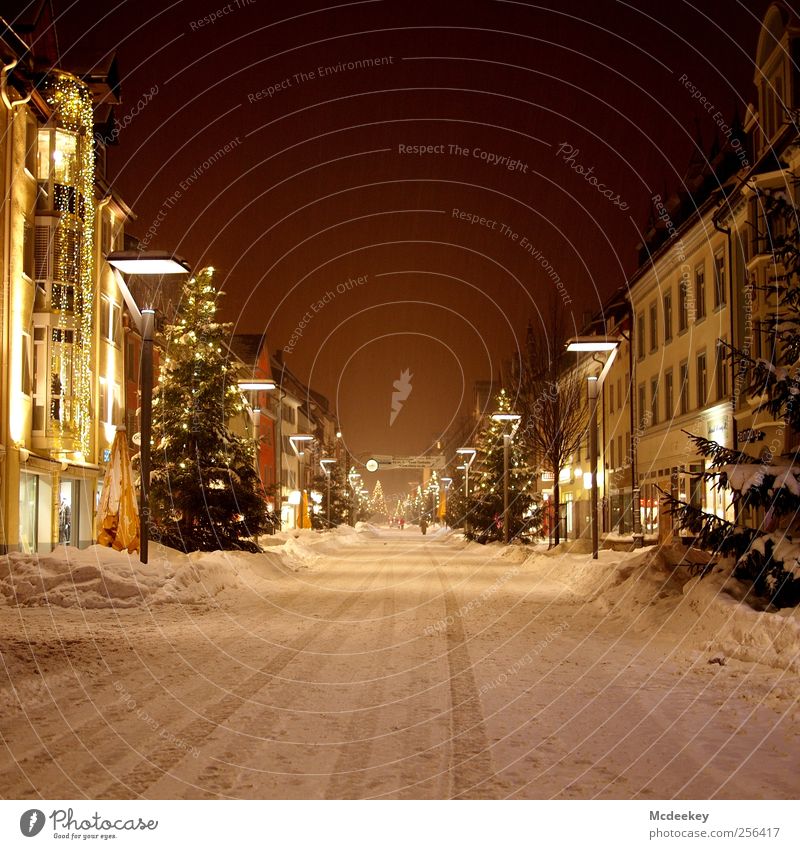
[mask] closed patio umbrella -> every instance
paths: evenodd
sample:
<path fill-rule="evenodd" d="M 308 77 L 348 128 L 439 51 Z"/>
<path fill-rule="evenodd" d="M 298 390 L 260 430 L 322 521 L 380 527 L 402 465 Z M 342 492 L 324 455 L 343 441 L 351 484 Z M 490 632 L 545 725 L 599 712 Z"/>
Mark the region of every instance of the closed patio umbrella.
<path fill-rule="evenodd" d="M 101 545 L 131 552 L 139 551 L 139 517 L 136 493 L 127 442 L 126 429 L 118 426 L 112 446 L 110 461 L 106 469 L 100 503 L 97 515 L 97 542 Z"/>

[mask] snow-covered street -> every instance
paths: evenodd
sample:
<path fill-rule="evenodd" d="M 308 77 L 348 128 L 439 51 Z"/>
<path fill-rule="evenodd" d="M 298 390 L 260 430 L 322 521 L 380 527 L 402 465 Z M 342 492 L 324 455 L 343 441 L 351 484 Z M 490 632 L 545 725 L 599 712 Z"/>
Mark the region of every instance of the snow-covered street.
<path fill-rule="evenodd" d="M 2 576 L 5 599 L 0 605 L 0 728 L 4 745 L 0 774 L 2 797 L 88 798 L 364 798 L 552 798 L 796 798 L 799 792 L 798 614 L 743 612 L 712 575 L 701 582 L 651 562 L 652 553 L 554 556 L 513 547 L 469 545 L 449 534 L 364 528 L 288 539 L 262 555 L 231 555 L 222 565 L 230 575 L 198 567 L 214 556 L 200 555 L 192 576 L 209 591 L 164 596 L 164 589 L 138 600 L 121 578 L 111 591 L 106 573 L 92 572 L 106 594 L 66 588 L 52 577 L 44 584 L 61 599 L 48 607 L 9 573 Z M 89 580 L 83 551 L 70 580 Z M 176 573 L 170 585 L 186 589 L 192 581 Z"/>

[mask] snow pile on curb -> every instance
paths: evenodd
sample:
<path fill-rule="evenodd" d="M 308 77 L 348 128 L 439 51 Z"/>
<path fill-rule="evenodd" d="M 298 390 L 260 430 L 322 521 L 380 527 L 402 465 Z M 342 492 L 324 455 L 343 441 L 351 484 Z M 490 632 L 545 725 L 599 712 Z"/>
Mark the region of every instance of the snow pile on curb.
<path fill-rule="evenodd" d="M 136 555 L 97 545 L 82 549 L 62 545 L 47 555 L 11 553 L 0 560 L 0 603 L 25 606 L 52 606 L 88 609 L 105 608 L 130 608 L 142 605 L 167 603 L 198 604 L 206 603 L 222 592 L 247 586 L 251 575 L 258 579 L 267 579 L 287 571 L 299 571 L 319 564 L 330 545 L 324 546 L 327 537 L 311 530 L 268 537 L 267 551 L 258 554 L 230 551 L 198 552 L 187 554 L 156 544 L 151 544 L 148 564 L 142 565 Z M 355 530 L 349 528 L 347 532 L 336 529 L 332 548 L 338 548 L 337 542 L 356 538 Z"/>
<path fill-rule="evenodd" d="M 233 552 L 197 552 L 187 555 L 159 545 L 152 545 L 150 561 L 146 566 L 140 563 L 137 556 L 96 545 L 82 550 L 68 546 L 60 546 L 50 554 L 39 556 L 12 552 L 0 562 L 0 593 L 10 605 L 49 605 L 89 609 L 110 607 L 121 608 L 133 607 L 142 603 L 177 602 L 191 604 L 205 601 L 222 591 L 239 585 L 237 562 L 244 555 Z"/>
<path fill-rule="evenodd" d="M 741 599 L 743 585 L 726 574 L 727 570 L 719 570 L 704 578 L 696 577 L 689 580 L 683 588 L 685 606 L 693 613 L 692 637 L 706 641 L 705 648 L 742 661 L 752 662 L 800 673 L 800 608 L 786 608 L 776 611 L 760 611 Z"/>
<path fill-rule="evenodd" d="M 589 555 L 567 554 L 555 557 L 534 553 L 527 561 L 531 568 L 541 572 L 541 577 L 557 581 L 578 600 L 595 604 L 611 619 L 619 619 L 635 631 L 667 635 L 684 650 L 714 654 L 800 673 L 800 609 L 764 610 L 762 601 L 748 596 L 746 585 L 732 577 L 732 563 L 720 564 L 704 577 L 691 576 L 685 565 L 675 565 L 680 560 L 671 549 L 647 548 L 633 552 L 600 551 L 596 561 Z"/>

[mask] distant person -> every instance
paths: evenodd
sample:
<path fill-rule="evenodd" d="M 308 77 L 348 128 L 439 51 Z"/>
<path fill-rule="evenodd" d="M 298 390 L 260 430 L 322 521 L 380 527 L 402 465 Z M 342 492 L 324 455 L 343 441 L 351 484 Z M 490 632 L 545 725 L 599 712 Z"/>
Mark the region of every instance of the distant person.
<path fill-rule="evenodd" d="M 425 535 L 427 530 L 428 522 L 425 516 L 422 516 L 420 520 L 420 528 L 423 535 Z"/>
<path fill-rule="evenodd" d="M 399 523 L 401 531 L 405 530 L 404 529 L 405 524 L 405 520 L 402 516 L 399 521 Z"/>

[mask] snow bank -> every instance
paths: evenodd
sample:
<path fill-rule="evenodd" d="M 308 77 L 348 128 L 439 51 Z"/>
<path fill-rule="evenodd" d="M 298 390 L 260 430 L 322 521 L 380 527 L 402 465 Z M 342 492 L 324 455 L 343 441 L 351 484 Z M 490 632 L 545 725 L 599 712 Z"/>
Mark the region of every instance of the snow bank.
<path fill-rule="evenodd" d="M 557 581 L 578 600 L 596 605 L 610 618 L 620 619 L 625 628 L 666 636 L 683 650 L 716 656 L 722 655 L 744 661 L 800 673 L 800 609 L 765 610 L 762 601 L 750 596 L 746 585 L 732 577 L 733 562 L 722 562 L 703 578 L 691 575 L 683 560 L 685 550 L 652 547 L 631 552 L 600 551 L 596 562 L 590 555 L 566 554 L 557 557 L 537 552 L 527 559 L 528 567 L 545 578 Z"/>
<path fill-rule="evenodd" d="M 27 606 L 51 605 L 60 607 L 95 608 L 128 608 L 146 604 L 178 603 L 183 604 L 205 604 L 222 592 L 249 586 L 250 578 L 265 579 L 319 565 L 329 545 L 318 551 L 327 536 L 311 531 L 301 531 L 264 538 L 270 541 L 265 552 L 256 554 L 228 551 L 182 553 L 158 544 L 151 544 L 148 565 L 141 564 L 137 556 L 96 545 L 82 549 L 62 545 L 47 555 L 12 553 L 0 560 L 0 603 Z M 355 538 L 355 530 L 341 531 L 334 532 L 336 542 Z"/>
<path fill-rule="evenodd" d="M 231 552 L 198 552 L 187 555 L 159 545 L 151 545 L 150 563 L 140 564 L 138 556 L 96 545 L 83 550 L 68 546 L 60 546 L 51 553 L 43 556 L 11 553 L 0 562 L 0 593 L 9 604 L 91 608 L 120 608 L 133 607 L 142 603 L 177 602 L 190 604 L 201 602 L 239 584 L 237 561 L 242 555 Z"/>

